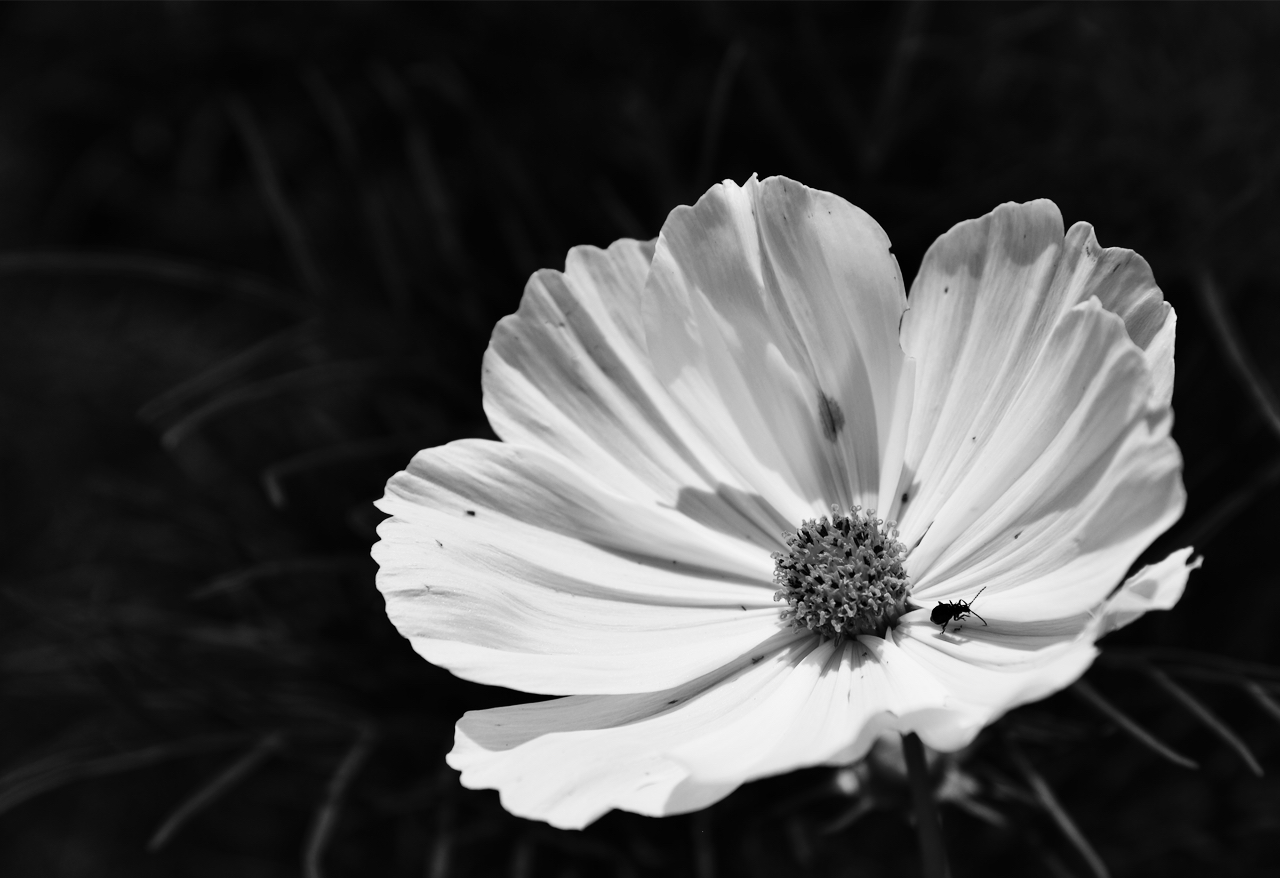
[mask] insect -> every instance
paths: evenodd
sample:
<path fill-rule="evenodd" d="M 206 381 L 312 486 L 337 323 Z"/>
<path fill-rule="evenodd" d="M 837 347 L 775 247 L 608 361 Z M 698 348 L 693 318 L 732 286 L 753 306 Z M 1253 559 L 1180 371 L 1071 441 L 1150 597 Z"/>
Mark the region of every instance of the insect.
<path fill-rule="evenodd" d="M 947 624 L 953 621 L 961 621 L 965 619 L 971 614 L 983 621 L 984 626 L 988 624 L 983 617 L 972 610 L 971 606 L 985 589 L 985 585 L 971 601 L 960 600 L 939 602 L 932 610 L 930 616 L 930 621 L 943 627 L 941 632 L 945 633 Z"/>

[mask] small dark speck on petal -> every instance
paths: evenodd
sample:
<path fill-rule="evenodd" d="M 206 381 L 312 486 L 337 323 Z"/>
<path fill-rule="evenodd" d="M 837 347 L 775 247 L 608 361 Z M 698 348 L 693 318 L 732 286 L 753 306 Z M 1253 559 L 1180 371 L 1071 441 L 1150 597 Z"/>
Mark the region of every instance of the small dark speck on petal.
<path fill-rule="evenodd" d="M 835 441 L 839 432 L 844 426 L 845 418 L 837 402 L 820 391 L 819 396 L 819 417 L 824 437 L 831 442 Z"/>
<path fill-rule="evenodd" d="M 949 293 L 949 286 L 944 286 L 944 295 Z"/>
<path fill-rule="evenodd" d="M 667 702 L 667 705 L 672 705 L 678 703 L 679 699 L 672 699 Z"/>
<path fill-rule="evenodd" d="M 441 541 L 437 540 L 435 540 L 438 546 L 442 548 L 443 548 L 443 545 Z"/>
<path fill-rule="evenodd" d="M 905 504 L 909 499 L 909 492 L 904 492 L 901 497 L 901 502 Z"/>
<path fill-rule="evenodd" d="M 476 516 L 476 512 L 473 510 L 466 510 L 466 515 L 473 517 Z"/>
<path fill-rule="evenodd" d="M 976 442 L 976 436 L 974 436 L 970 439 L 975 442 Z"/>
<path fill-rule="evenodd" d="M 1019 538 L 1021 534 L 1021 530 L 1020 532 L 1015 533 L 1014 538 L 1015 540 Z"/>
<path fill-rule="evenodd" d="M 746 607 L 744 605 L 740 605 L 740 608 L 744 611 L 746 611 Z"/>
<path fill-rule="evenodd" d="M 763 654 L 761 655 L 751 656 L 751 662 L 753 665 L 759 662 L 764 658 Z"/>

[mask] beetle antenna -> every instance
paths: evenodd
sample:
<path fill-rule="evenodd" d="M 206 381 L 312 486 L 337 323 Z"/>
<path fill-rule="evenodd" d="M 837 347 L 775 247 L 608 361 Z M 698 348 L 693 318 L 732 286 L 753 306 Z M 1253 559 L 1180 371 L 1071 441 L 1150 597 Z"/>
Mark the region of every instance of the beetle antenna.
<path fill-rule="evenodd" d="M 985 626 L 988 624 L 984 618 L 971 609 L 970 611 L 973 615 L 982 620 Z"/>
<path fill-rule="evenodd" d="M 975 596 L 968 602 L 970 606 L 976 601 L 983 591 L 985 591 L 986 587 L 987 586 L 983 586 Z"/>

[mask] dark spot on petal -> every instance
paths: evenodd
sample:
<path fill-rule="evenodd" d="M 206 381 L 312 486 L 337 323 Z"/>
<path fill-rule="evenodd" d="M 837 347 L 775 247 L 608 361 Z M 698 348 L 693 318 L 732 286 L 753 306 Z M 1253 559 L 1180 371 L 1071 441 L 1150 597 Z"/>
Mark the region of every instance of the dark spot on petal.
<path fill-rule="evenodd" d="M 1022 531 L 1018 531 L 1020 532 L 1015 533 L 1014 538 L 1015 540 L 1019 538 L 1021 534 Z"/>
<path fill-rule="evenodd" d="M 669 701 L 668 700 L 667 705 L 673 705 L 678 703 L 680 699 L 673 699 Z"/>
<path fill-rule="evenodd" d="M 998 209 L 992 215 L 996 221 L 992 230 L 998 236 L 1003 232 L 1001 243 L 1003 255 L 1017 266 L 1031 265 L 1046 251 L 1062 247 L 1063 235 L 1061 218 L 1057 211 L 1038 208 L 1024 209 Z M 1020 235 L 1010 234 L 1019 231 Z"/>
<path fill-rule="evenodd" d="M 439 547 L 443 548 L 443 545 L 441 541 L 437 540 L 436 541 L 436 542 Z"/>
<path fill-rule="evenodd" d="M 949 293 L 949 286 L 944 286 L 944 295 Z"/>
<path fill-rule="evenodd" d="M 751 662 L 753 665 L 759 662 L 765 657 L 762 653 L 761 655 L 751 656 Z"/>
<path fill-rule="evenodd" d="M 975 442 L 976 442 L 976 436 L 974 436 L 970 439 Z"/>
<path fill-rule="evenodd" d="M 746 607 L 744 605 L 740 605 L 740 608 L 744 611 L 746 611 Z"/>
<path fill-rule="evenodd" d="M 904 504 L 908 502 L 909 498 L 909 492 L 904 492 L 901 497 L 901 502 Z"/>
<path fill-rule="evenodd" d="M 473 510 L 466 510 L 466 515 L 473 517 L 476 516 L 476 512 Z"/>
<path fill-rule="evenodd" d="M 839 432 L 845 424 L 845 418 L 837 402 L 820 391 L 819 396 L 819 418 L 822 428 L 824 437 L 831 442 L 835 441 Z"/>

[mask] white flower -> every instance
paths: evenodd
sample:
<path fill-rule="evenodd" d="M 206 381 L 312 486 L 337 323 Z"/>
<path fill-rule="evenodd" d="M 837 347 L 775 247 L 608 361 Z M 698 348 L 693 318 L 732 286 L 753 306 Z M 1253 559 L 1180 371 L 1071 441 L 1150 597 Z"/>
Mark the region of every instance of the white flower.
<path fill-rule="evenodd" d="M 1131 251 L 1100 248 L 1086 223 L 1067 231 L 1051 201 L 1004 205 L 943 235 L 927 253 L 908 300 L 888 238 L 870 217 L 844 200 L 785 179 L 752 180 L 741 188 L 729 181 L 671 213 L 656 242 L 618 241 L 607 250 L 574 248 L 563 272 L 541 271 L 530 280 L 518 312 L 498 323 L 483 365 L 484 409 L 503 442 L 467 440 L 423 451 L 389 483 L 375 556 L 390 618 L 423 657 L 469 680 L 568 698 L 465 714 L 448 760 L 469 788 L 497 788 L 506 809 L 562 827 L 582 827 L 613 808 L 660 816 L 703 808 L 749 780 L 805 766 L 849 764 L 885 733 L 914 731 L 935 750 L 956 751 L 1007 710 L 1068 686 L 1090 666 L 1099 635 L 1180 597 L 1189 571 L 1187 548 L 1116 587 L 1139 554 L 1182 513 L 1181 457 L 1170 435 L 1175 319 L 1143 260 Z M 817 550 L 786 538 L 831 511 L 863 536 L 829 535 Z M 975 599 L 976 615 L 941 628 L 929 616 L 939 602 Z M 869 539 L 889 548 L 825 567 L 831 556 Z M 891 570 L 894 533 L 853 506 L 896 522 L 904 561 Z M 861 600 L 874 608 L 831 623 L 830 608 Z M 884 584 L 905 575 L 905 601 Z"/>

